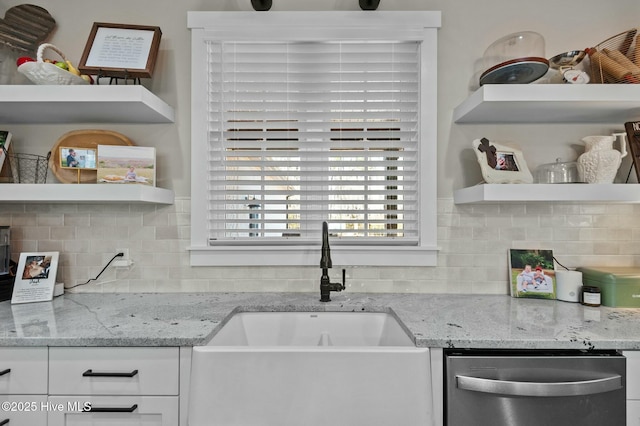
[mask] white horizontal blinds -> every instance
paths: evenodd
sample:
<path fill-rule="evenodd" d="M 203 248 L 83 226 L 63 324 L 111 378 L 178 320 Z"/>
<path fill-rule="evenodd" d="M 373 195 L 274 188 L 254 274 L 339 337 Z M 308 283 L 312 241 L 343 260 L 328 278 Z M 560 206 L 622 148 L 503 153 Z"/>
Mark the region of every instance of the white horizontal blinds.
<path fill-rule="evenodd" d="M 293 244 L 319 235 L 321 221 L 328 220 L 332 236 L 362 244 L 363 240 L 416 243 L 418 230 L 417 192 L 419 91 L 419 46 L 417 42 L 267 43 L 230 43 L 210 42 L 209 105 L 210 129 L 209 136 L 210 240 L 286 241 Z"/>

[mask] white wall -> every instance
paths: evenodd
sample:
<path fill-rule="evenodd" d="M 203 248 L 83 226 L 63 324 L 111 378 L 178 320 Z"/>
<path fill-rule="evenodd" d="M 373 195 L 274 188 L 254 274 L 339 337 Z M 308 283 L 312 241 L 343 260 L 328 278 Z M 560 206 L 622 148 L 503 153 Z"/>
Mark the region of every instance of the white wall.
<path fill-rule="evenodd" d="M 352 291 L 392 291 L 506 293 L 506 248 L 545 245 L 572 266 L 606 264 L 639 264 L 640 228 L 632 218 L 640 209 L 630 205 L 555 205 L 550 203 L 455 207 L 451 200 L 454 189 L 475 184 L 482 179 L 470 142 L 479 137 L 520 143 L 530 169 L 559 157 L 573 161 L 581 151 L 580 138 L 590 134 L 608 134 L 623 127 L 621 123 L 566 125 L 454 125 L 451 112 L 477 85 L 483 52 L 494 40 L 513 32 L 531 29 L 545 36 L 547 57 L 569 50 L 584 49 L 622 31 L 639 25 L 640 3 L 636 0 L 599 1 L 565 2 L 542 0 L 534 2 L 509 1 L 381 0 L 380 10 L 442 10 L 443 23 L 439 35 L 438 217 L 441 253 L 438 267 L 409 269 L 391 268 L 351 269 Z M 174 189 L 179 199 L 175 206 L 165 207 L 59 205 L 55 206 L 0 205 L 0 225 L 11 225 L 14 257 L 25 250 L 60 250 L 62 254 L 62 280 L 75 283 L 93 277 L 114 251 L 126 241 L 137 264 L 131 271 L 119 272 L 118 282 L 85 289 L 135 291 L 314 290 L 317 284 L 315 268 L 258 269 L 212 268 L 189 268 L 185 251 L 189 232 L 190 80 L 190 34 L 186 26 L 187 10 L 251 10 L 250 0 L 169 1 L 165 0 L 113 0 L 106 2 L 71 0 L 31 0 L 49 11 L 59 24 L 51 40 L 77 65 L 93 21 L 161 26 L 163 36 L 154 78 L 142 83 L 176 109 L 176 123 L 156 125 L 14 125 L 0 122 L 0 126 L 13 132 L 15 147 L 24 152 L 45 154 L 66 131 L 101 127 L 123 133 L 139 145 L 156 146 L 158 158 L 158 186 Z M 358 0 L 274 0 L 273 10 L 358 10 Z M 24 1 L 6 0 L 0 6 L 0 15 Z M 115 279 L 115 272 L 106 271 L 106 280 Z"/>

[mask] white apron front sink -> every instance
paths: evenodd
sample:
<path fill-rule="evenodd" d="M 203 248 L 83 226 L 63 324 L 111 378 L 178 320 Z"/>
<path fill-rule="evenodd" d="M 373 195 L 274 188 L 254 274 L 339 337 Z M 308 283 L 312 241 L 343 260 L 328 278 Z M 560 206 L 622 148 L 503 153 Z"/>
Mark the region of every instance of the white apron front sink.
<path fill-rule="evenodd" d="M 342 312 L 241 312 L 232 316 L 229 320 L 211 340 L 207 346 L 359 346 L 414 346 L 413 341 L 392 314 L 384 313 Z"/>
<path fill-rule="evenodd" d="M 433 416 L 429 350 L 425 348 L 417 348 L 401 324 L 389 313 L 341 312 L 241 312 L 233 315 L 206 345 L 193 347 L 188 420 L 188 426 L 249 426 L 404 425 L 431 425 Z"/>

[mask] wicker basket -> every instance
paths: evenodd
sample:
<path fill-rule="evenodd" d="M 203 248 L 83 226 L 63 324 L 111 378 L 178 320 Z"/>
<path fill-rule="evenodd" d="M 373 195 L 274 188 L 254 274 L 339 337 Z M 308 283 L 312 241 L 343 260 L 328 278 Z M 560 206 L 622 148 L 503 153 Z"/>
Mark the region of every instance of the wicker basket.
<path fill-rule="evenodd" d="M 78 85 L 89 84 L 89 82 L 78 76 L 53 64 L 43 61 L 43 54 L 46 48 L 54 51 L 66 62 L 68 61 L 62 52 L 55 46 L 49 43 L 45 43 L 40 45 L 37 51 L 36 62 L 26 62 L 20 65 L 17 70 L 28 78 L 32 82 L 39 85 Z"/>
<path fill-rule="evenodd" d="M 607 39 L 594 47 L 587 49 L 589 60 L 589 71 L 592 84 L 593 83 L 626 84 L 636 84 L 640 83 L 640 42 L 637 37 L 638 29 L 630 29 Z"/>

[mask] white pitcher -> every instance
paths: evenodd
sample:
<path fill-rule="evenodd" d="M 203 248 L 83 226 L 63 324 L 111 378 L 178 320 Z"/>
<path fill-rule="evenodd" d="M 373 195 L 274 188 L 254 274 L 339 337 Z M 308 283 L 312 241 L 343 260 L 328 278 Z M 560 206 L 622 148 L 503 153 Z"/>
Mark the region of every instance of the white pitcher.
<path fill-rule="evenodd" d="M 582 182 L 591 183 L 613 183 L 622 160 L 627 154 L 625 139 L 626 135 L 621 133 L 608 136 L 588 136 L 581 139 L 585 144 L 585 152 L 578 159 L 577 165 L 579 177 Z M 617 138 L 620 142 L 620 150 L 614 149 L 613 144 Z"/>

